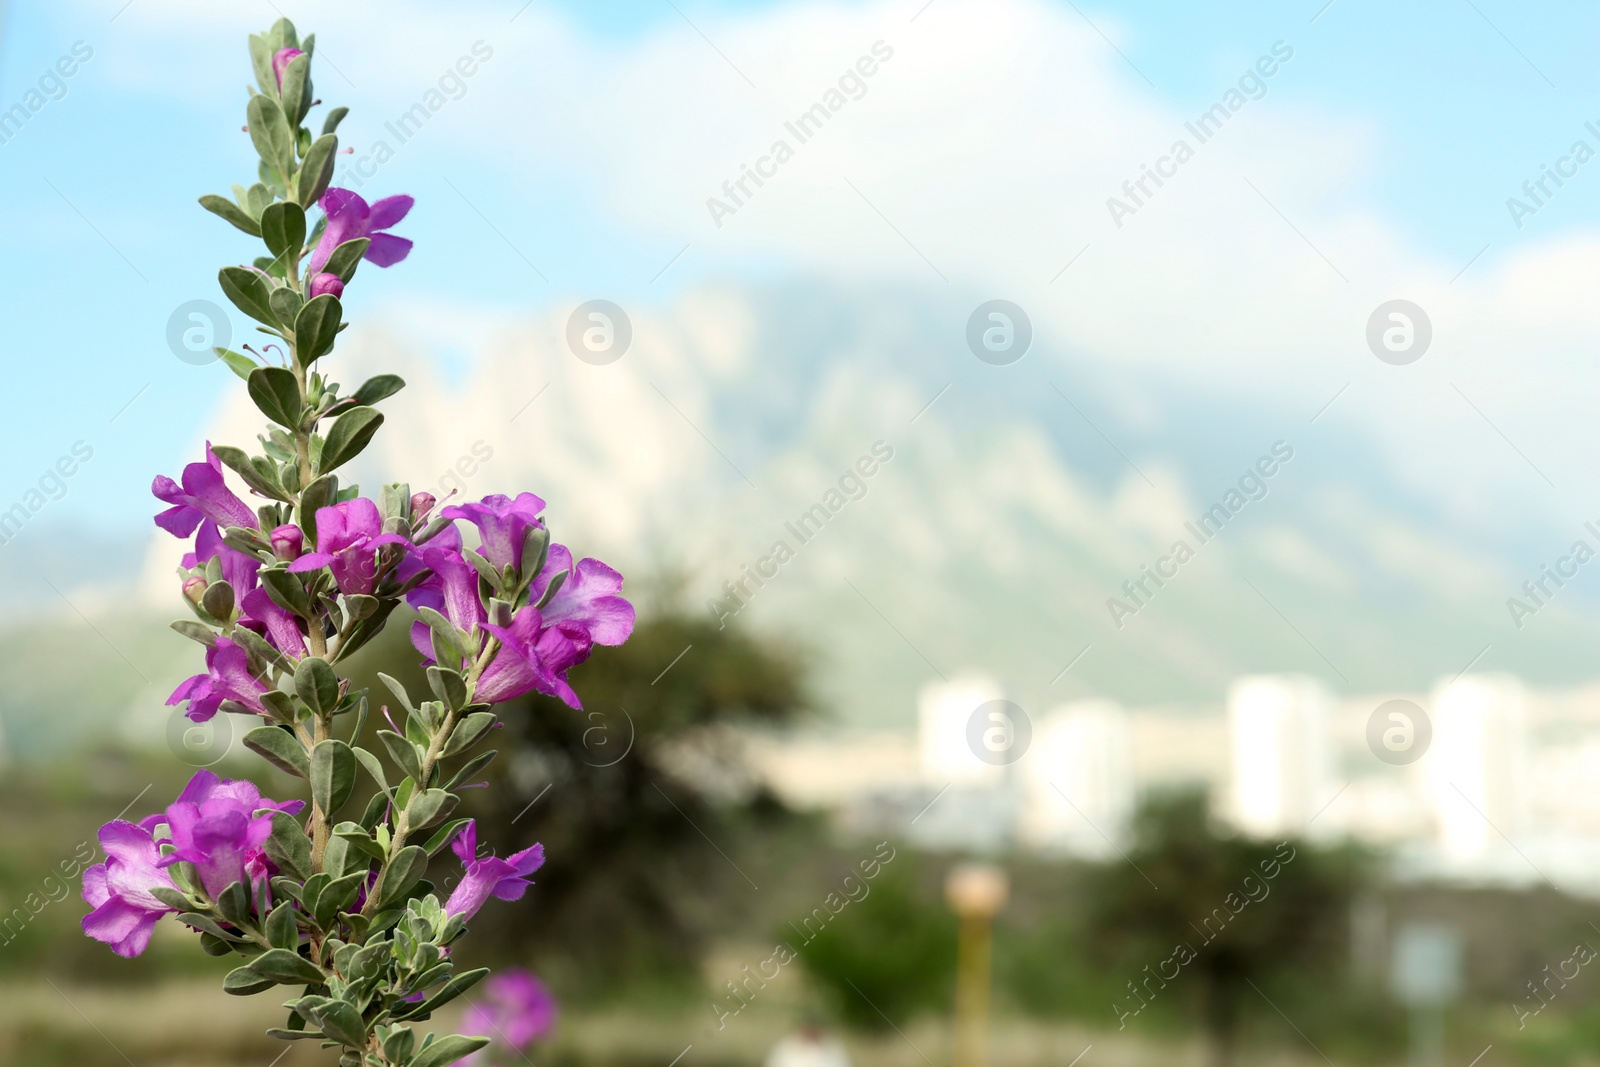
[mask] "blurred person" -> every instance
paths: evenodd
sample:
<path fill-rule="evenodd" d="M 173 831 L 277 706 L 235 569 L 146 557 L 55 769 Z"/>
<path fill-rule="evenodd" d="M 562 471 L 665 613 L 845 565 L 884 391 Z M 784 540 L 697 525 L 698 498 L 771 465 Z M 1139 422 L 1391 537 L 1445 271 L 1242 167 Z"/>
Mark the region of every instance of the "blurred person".
<path fill-rule="evenodd" d="M 764 1067 L 851 1067 L 851 1060 L 842 1042 L 825 1031 L 819 1019 L 811 1015 L 801 1018 L 797 1031 L 783 1037 L 772 1047 L 765 1060 Z"/>

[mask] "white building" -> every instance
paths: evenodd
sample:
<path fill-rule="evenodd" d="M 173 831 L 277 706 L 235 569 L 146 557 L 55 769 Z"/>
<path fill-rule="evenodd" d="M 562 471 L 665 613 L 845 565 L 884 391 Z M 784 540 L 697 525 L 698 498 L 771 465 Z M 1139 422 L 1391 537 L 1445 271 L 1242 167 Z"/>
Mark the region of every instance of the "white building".
<path fill-rule="evenodd" d="M 1230 687 L 1227 704 L 1230 757 L 1229 816 L 1244 831 L 1262 837 L 1308 833 L 1312 820 L 1332 796 L 1331 697 L 1315 678 L 1297 675 L 1243 676 Z"/>
<path fill-rule="evenodd" d="M 971 717 L 983 704 L 1004 698 L 1000 684 L 989 677 L 973 675 L 947 681 L 929 682 L 920 689 L 918 700 L 918 738 L 921 770 L 926 782 L 937 787 L 994 784 L 1004 779 L 1004 767 L 980 759 L 969 742 L 968 731 Z"/>
<path fill-rule="evenodd" d="M 1528 824 L 1528 756 L 1526 695 L 1520 682 L 1510 675 L 1474 675 L 1436 685 L 1432 697 L 1433 742 L 1426 759 L 1440 845 L 1446 856 L 1456 861 L 1479 859 L 1520 839 Z"/>
<path fill-rule="evenodd" d="M 1025 788 L 1020 830 L 1022 841 L 1036 848 L 1092 858 L 1115 856 L 1117 848 L 1124 848 L 1135 801 L 1130 720 L 1122 706 L 1108 701 L 1084 701 L 1061 706 L 1036 725 L 1030 750 L 1019 766 L 1023 769 Z"/>

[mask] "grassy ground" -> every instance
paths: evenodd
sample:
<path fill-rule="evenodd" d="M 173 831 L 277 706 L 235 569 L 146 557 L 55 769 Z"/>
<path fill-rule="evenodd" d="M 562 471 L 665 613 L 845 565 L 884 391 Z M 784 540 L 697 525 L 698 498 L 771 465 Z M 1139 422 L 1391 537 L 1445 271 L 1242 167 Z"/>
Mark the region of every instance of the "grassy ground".
<path fill-rule="evenodd" d="M 0 985 L 0 1063 L 20 1067 L 330 1067 L 334 1057 L 308 1042 L 287 1046 L 264 1037 L 264 1028 L 281 1023 L 282 1012 L 271 997 L 235 998 L 222 994 L 211 980 L 177 980 L 149 986 L 112 988 L 44 982 Z M 542 1067 L 570 1064 L 588 1067 L 666 1067 L 681 1055 L 680 1067 L 756 1067 L 793 1018 L 788 1012 L 753 1006 L 719 1032 L 707 1011 L 664 1014 L 620 1009 L 566 1014 L 553 1040 L 534 1050 L 528 1061 Z M 1066 1067 L 1082 1054 L 1081 1067 L 1200 1067 L 1203 1058 L 1198 1044 L 1161 1044 L 1075 1026 L 1002 1021 L 995 1029 L 991 1054 L 992 1067 Z M 945 1024 L 929 1018 L 879 1035 L 845 1035 L 856 1067 L 945 1067 L 952 1057 Z M 1326 1061 L 1309 1049 L 1241 1057 L 1241 1067 L 1309 1067 Z M 442 1028 L 455 1019 L 440 1018 Z"/>

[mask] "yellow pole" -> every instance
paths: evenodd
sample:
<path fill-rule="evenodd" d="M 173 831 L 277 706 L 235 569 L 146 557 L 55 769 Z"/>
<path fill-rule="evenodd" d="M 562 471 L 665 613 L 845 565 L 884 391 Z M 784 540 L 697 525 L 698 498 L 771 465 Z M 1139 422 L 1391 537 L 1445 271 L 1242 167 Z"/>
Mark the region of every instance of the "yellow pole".
<path fill-rule="evenodd" d="M 963 865 L 952 869 L 945 882 L 946 899 L 959 918 L 958 950 L 954 1037 L 954 1067 L 986 1067 L 989 1002 L 990 997 L 993 918 L 1005 901 L 1009 890 L 1008 881 L 1003 871 L 991 865 Z"/>

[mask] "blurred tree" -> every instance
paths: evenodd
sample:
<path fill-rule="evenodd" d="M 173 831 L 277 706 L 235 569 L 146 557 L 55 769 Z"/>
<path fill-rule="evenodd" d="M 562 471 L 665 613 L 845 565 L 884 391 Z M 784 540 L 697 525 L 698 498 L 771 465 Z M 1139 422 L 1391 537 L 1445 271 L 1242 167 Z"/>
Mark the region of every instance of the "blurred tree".
<path fill-rule="evenodd" d="M 1172 997 L 1195 1007 L 1210 1047 L 1210 1062 L 1216 1067 L 1231 1065 L 1244 1008 L 1252 1003 L 1275 1015 L 1265 999 L 1278 980 L 1313 973 L 1326 990 L 1345 964 L 1350 903 L 1369 870 L 1368 858 L 1351 848 L 1321 849 L 1300 840 L 1264 842 L 1226 832 L 1214 824 L 1204 792 L 1184 791 L 1156 795 L 1143 803 L 1134 820 L 1133 843 L 1125 859 L 1106 863 L 1088 883 L 1093 946 L 1130 975 L 1114 1008 L 1126 1024 L 1148 1006 Z"/>
<path fill-rule="evenodd" d="M 534 960 L 569 993 L 692 974 L 706 934 L 719 920 L 720 884 L 730 878 L 747 891 L 741 876 L 718 856 L 745 827 L 787 817 L 781 805 L 745 768 L 731 726 L 778 726 L 794 720 L 804 709 L 803 660 L 794 650 L 684 611 L 670 602 L 641 618 L 630 640 L 618 648 L 600 648 L 569 676 L 585 707 L 576 711 L 553 699 L 534 695 L 496 707 L 503 728 L 488 744 L 501 752 L 485 772 L 495 788 L 467 794 L 459 813 L 479 820 L 479 839 L 503 855 L 542 841 L 548 858 L 524 906 L 488 907 L 475 919 L 477 953 Z M 460 872 L 446 853 L 429 874 L 448 888 Z M 379 655 L 371 668 L 397 674 L 398 655 Z M 401 679 L 426 692 L 420 672 Z"/>
<path fill-rule="evenodd" d="M 779 929 L 777 937 L 795 947 L 805 972 L 825 990 L 845 1023 L 877 1031 L 899 1024 L 920 1010 L 946 1011 L 951 1003 L 956 953 L 956 919 L 943 902 L 915 854 L 903 847 L 861 900 L 850 903 L 810 941 L 795 938 L 788 929 Z"/>

